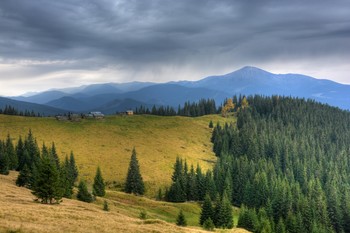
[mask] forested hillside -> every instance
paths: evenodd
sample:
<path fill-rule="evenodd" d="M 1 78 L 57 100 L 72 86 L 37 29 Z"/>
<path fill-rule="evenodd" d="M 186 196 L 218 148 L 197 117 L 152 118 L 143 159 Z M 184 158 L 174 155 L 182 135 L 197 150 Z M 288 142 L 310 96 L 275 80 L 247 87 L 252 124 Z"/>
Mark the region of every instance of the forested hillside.
<path fill-rule="evenodd" d="M 214 150 L 219 159 L 213 171 L 213 175 L 217 190 L 222 194 L 225 190 L 231 198 L 232 204 L 243 208 L 237 225 L 255 232 L 288 232 L 292 233 L 303 232 L 350 232 L 350 113 L 336 108 L 314 102 L 291 98 L 254 96 L 247 99 L 250 107 L 237 112 L 237 125 L 217 125 L 214 129 L 212 137 L 214 144 Z"/>

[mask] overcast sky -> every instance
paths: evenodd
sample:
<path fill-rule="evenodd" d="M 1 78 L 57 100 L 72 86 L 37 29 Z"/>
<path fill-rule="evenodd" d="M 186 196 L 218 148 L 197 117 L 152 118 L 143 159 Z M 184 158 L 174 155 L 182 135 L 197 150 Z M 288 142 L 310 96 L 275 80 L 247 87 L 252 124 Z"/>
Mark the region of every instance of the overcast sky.
<path fill-rule="evenodd" d="M 274 73 L 300 73 L 319 78 L 331 79 L 338 82 L 350 84 L 350 0 L 295 0 L 291 1 L 275 0 L 175 0 L 98 0 L 94 1 L 76 0 L 49 1 L 45 0 L 0 0 L 0 95 L 17 95 L 26 92 L 82 85 L 94 83 L 140 81 L 166 82 L 172 80 L 197 80 L 207 76 L 228 73 L 247 65 L 255 66 Z"/>

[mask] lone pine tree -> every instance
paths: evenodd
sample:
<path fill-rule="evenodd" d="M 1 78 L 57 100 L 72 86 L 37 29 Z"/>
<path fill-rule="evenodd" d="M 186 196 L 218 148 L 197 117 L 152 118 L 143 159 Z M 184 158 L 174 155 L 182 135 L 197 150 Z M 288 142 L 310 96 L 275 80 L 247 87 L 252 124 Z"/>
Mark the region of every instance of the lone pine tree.
<path fill-rule="evenodd" d="M 100 167 L 98 167 L 96 173 L 94 180 L 93 189 L 93 195 L 102 197 L 105 196 L 105 185 L 104 180 L 101 173 Z"/>
<path fill-rule="evenodd" d="M 142 177 L 140 173 L 140 170 L 138 162 L 136 155 L 136 152 L 135 147 L 132 152 L 131 158 L 128 170 L 125 187 L 125 192 L 128 193 L 143 195 L 145 191 L 145 189 Z"/>

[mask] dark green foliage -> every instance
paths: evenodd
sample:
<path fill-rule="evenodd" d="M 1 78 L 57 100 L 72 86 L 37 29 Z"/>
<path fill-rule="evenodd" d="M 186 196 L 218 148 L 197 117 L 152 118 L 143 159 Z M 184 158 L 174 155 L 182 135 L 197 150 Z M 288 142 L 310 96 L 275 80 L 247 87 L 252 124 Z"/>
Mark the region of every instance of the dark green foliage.
<path fill-rule="evenodd" d="M 212 134 L 213 150 L 219 158 L 213 170 L 213 176 L 218 192 L 222 195 L 223 190 L 232 190 L 232 204 L 239 206 L 243 204 L 248 207 L 248 211 L 243 211 L 240 218 L 240 224 L 251 230 L 254 230 L 254 215 L 251 210 L 265 208 L 266 216 L 257 219 L 258 227 L 255 231 L 260 231 L 264 229 L 282 232 L 350 232 L 349 216 L 350 176 L 350 113 L 342 110 L 308 100 L 277 96 L 269 97 L 254 96 L 247 98 L 250 107 L 237 112 L 237 125 L 215 126 Z M 234 101 L 238 107 L 243 99 L 235 97 Z"/>
<path fill-rule="evenodd" d="M 186 215 L 184 215 L 182 210 L 181 209 L 177 217 L 176 221 L 176 225 L 181 226 L 187 226 L 187 222 L 185 216 Z"/>
<path fill-rule="evenodd" d="M 214 126 L 213 121 L 211 119 L 208 126 L 209 128 L 213 128 Z"/>
<path fill-rule="evenodd" d="M 8 156 L 5 150 L 5 146 L 1 140 L 0 143 L 0 174 L 4 175 L 8 175 L 9 174 L 9 170 L 10 164 Z"/>
<path fill-rule="evenodd" d="M 217 110 L 214 99 L 202 99 L 197 103 L 193 102 L 193 103 L 188 102 L 184 103 L 183 107 L 179 106 L 177 112 L 175 111 L 173 107 L 167 106 L 158 106 L 160 107 L 153 106 L 151 110 L 146 107 L 142 106 L 141 106 L 135 110 L 135 114 L 149 114 L 163 116 L 172 116 L 179 115 L 184 116 L 195 117 L 212 114 L 217 114 Z"/>
<path fill-rule="evenodd" d="M 240 211 L 237 227 L 244 228 L 248 230 L 253 232 L 257 231 L 259 227 L 259 223 L 257 215 L 255 210 L 253 209 L 247 209 L 247 208 L 243 206 Z"/>
<path fill-rule="evenodd" d="M 205 193 L 208 191 L 211 195 L 216 195 L 215 190 L 215 185 L 212 179 L 211 174 L 208 174 L 208 180 L 206 180 L 206 177 L 202 174 L 201 169 L 198 164 L 195 172 L 194 168 L 192 164 L 189 172 L 188 167 L 186 161 L 182 161 L 178 156 L 174 165 L 174 171 L 172 177 L 172 183 L 168 191 L 165 196 L 165 200 L 172 202 L 178 202 L 204 200 Z M 208 181 L 208 183 L 205 182 Z"/>
<path fill-rule="evenodd" d="M 138 161 L 136 156 L 136 152 L 135 147 L 132 152 L 131 158 L 128 170 L 125 187 L 125 192 L 127 193 L 131 193 L 140 195 L 144 195 L 145 189 L 142 177 L 140 171 Z"/>
<path fill-rule="evenodd" d="M 9 134 L 8 133 L 5 145 L 5 152 L 7 155 L 9 162 L 9 169 L 12 170 L 16 170 L 18 166 L 18 158 L 16 152 Z"/>
<path fill-rule="evenodd" d="M 214 213 L 211 199 L 210 198 L 209 194 L 208 193 L 205 197 L 204 202 L 201 209 L 200 219 L 199 224 L 202 225 L 203 225 L 206 220 L 209 219 L 212 221 L 213 215 Z"/>
<path fill-rule="evenodd" d="M 66 157 L 64 163 L 61 165 L 60 170 L 61 183 L 63 188 L 63 197 L 70 198 L 72 197 L 73 192 L 73 188 L 74 182 L 72 176 L 74 176 L 70 173 L 71 171 L 70 163 L 67 156 Z"/>
<path fill-rule="evenodd" d="M 105 196 L 105 185 L 101 172 L 100 167 L 98 166 L 94 180 L 93 189 L 93 195 L 102 197 Z"/>
<path fill-rule="evenodd" d="M 21 171 L 20 170 L 19 176 L 18 176 L 16 181 L 16 185 L 20 187 L 29 187 L 31 178 L 31 172 L 27 165 L 25 164 Z"/>
<path fill-rule="evenodd" d="M 37 167 L 37 173 L 35 179 L 34 185 L 31 187 L 33 191 L 32 193 L 41 200 L 41 202 L 45 204 L 49 203 L 51 204 L 55 201 L 57 204 L 61 200 L 63 192 L 60 180 L 59 172 L 56 166 L 52 161 L 47 155 L 43 154 L 43 156 L 40 162 Z M 45 149 L 43 146 L 43 152 Z"/>
<path fill-rule="evenodd" d="M 163 195 L 162 190 L 163 189 L 159 188 L 156 200 L 160 201 L 163 200 Z"/>
<path fill-rule="evenodd" d="M 220 205 L 219 215 L 218 216 L 217 223 L 217 227 L 231 229 L 233 226 L 233 215 L 231 203 L 226 192 L 224 192 Z"/>
<path fill-rule="evenodd" d="M 203 225 L 202 225 L 205 230 L 212 231 L 214 230 L 215 226 L 211 218 L 207 218 L 204 222 Z"/>
<path fill-rule="evenodd" d="M 93 201 L 93 197 L 90 192 L 89 192 L 86 184 L 85 181 L 80 181 L 80 184 L 79 182 L 78 188 L 77 199 L 81 201 L 91 203 Z"/>
<path fill-rule="evenodd" d="M 110 210 L 109 207 L 108 203 L 105 199 L 103 206 L 103 210 L 105 211 L 109 211 Z"/>
<path fill-rule="evenodd" d="M 69 167 L 70 171 L 69 173 L 71 178 L 70 178 L 73 185 L 77 180 L 78 176 L 78 170 L 75 162 L 75 158 L 73 152 L 74 151 L 71 151 L 69 161 Z"/>

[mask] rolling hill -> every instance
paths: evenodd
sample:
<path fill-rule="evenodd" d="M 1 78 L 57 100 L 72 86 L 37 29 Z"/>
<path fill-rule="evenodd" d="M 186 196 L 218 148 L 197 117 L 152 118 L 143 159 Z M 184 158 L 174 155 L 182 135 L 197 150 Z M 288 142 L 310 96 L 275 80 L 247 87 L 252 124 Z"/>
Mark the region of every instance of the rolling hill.
<path fill-rule="evenodd" d="M 11 106 L 15 108 L 16 110 L 21 111 L 34 111 L 35 113 L 39 113 L 44 116 L 53 116 L 59 114 L 65 113 L 68 111 L 61 109 L 45 105 L 38 104 L 21 101 L 14 100 L 8 98 L 0 97 L 0 109 L 4 109 L 7 106 Z"/>
<path fill-rule="evenodd" d="M 198 217 L 200 210 L 199 205 L 195 203 L 185 203 L 179 204 L 160 202 L 144 198 L 113 191 L 107 191 L 106 198 L 98 198 L 96 202 L 92 203 L 87 203 L 69 199 L 63 199 L 62 203 L 58 205 L 45 205 L 34 202 L 35 197 L 32 195 L 30 190 L 22 187 L 18 187 L 14 184 L 18 172 L 11 172 L 8 176 L 0 175 L 0 231 L 5 233 L 16 232 L 54 233 L 59 232 L 127 232 L 175 232 L 206 232 L 197 227 L 192 226 L 198 224 Z M 173 223 L 180 208 L 185 212 L 190 227 L 178 227 Z M 138 217 L 141 210 L 147 211 L 148 219 L 141 221 Z M 241 233 L 248 233 L 248 231 L 241 229 L 233 229 L 222 232 Z M 108 212 L 102 210 L 104 199 L 109 203 L 110 211 Z M 238 213 L 236 209 L 235 214 L 236 218 Z"/>
<path fill-rule="evenodd" d="M 98 165 L 102 168 L 103 175 L 110 184 L 114 182 L 117 188 L 124 183 L 132 149 L 136 148 L 138 158 L 140 162 L 141 171 L 147 187 L 147 196 L 155 196 L 159 188 L 169 184 L 171 180 L 172 168 L 177 156 L 184 158 L 190 164 L 195 165 L 200 164 L 203 170 L 210 168 L 216 160 L 210 141 L 211 131 L 207 126 L 210 120 L 223 122 L 229 120 L 216 115 L 195 118 L 183 117 L 162 117 L 145 115 L 141 116 L 109 116 L 102 120 L 87 119 L 80 122 L 64 122 L 51 118 L 24 117 L 0 115 L 0 138 L 5 138 L 9 132 L 15 144 L 20 135 L 23 137 L 27 135 L 30 128 L 36 138 L 39 146 L 43 144 L 50 145 L 54 141 L 61 160 L 73 150 L 82 179 L 92 180 Z"/>

